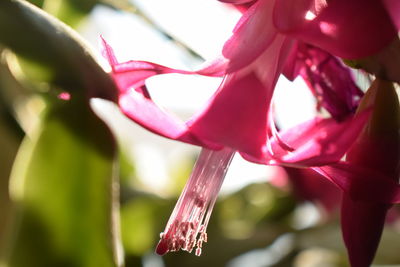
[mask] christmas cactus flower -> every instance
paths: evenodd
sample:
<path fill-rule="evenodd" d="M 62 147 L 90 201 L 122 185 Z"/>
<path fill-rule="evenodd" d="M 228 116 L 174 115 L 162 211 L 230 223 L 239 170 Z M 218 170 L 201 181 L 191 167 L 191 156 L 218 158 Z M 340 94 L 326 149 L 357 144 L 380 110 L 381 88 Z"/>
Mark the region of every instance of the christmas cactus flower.
<path fill-rule="evenodd" d="M 119 107 L 126 116 L 154 133 L 175 140 L 203 147 L 203 152 L 177 204 L 157 247 L 157 253 L 162 254 L 180 249 L 191 251 L 197 246 L 196 254 L 200 254 L 202 243 L 207 240 L 205 231 L 211 211 L 231 157 L 236 151 L 249 161 L 264 164 L 282 165 L 289 167 L 312 167 L 329 179 L 347 190 L 350 179 L 337 173 L 346 172 L 347 167 L 340 169 L 335 165 L 351 147 L 371 114 L 371 107 L 353 115 L 363 93 L 358 89 L 348 71 L 335 56 L 353 59 L 369 56 L 379 51 L 396 38 L 400 19 L 398 13 L 389 10 L 400 8 L 397 1 L 361 0 L 346 1 L 342 0 L 322 1 L 300 0 L 224 0 L 223 2 L 238 5 L 243 14 L 236 26 L 230 39 L 226 41 L 220 56 L 196 71 L 179 70 L 144 61 L 131 61 L 120 63 L 116 58 L 110 45 L 103 39 L 103 53 L 112 67 L 111 74 L 118 88 Z M 206 105 L 187 121 L 182 121 L 153 102 L 144 81 L 155 75 L 168 73 L 193 74 L 224 77 L 223 81 Z M 276 131 L 271 105 L 277 80 L 282 73 L 291 79 L 300 76 L 305 80 L 318 100 L 319 106 L 325 108 L 332 117 L 318 117 L 283 131 Z"/>
<path fill-rule="evenodd" d="M 292 47 L 292 42 L 280 35 L 271 43 L 269 48 L 255 61 L 240 70 L 227 74 L 219 88 L 204 107 L 186 122 L 179 119 L 154 103 L 145 85 L 145 80 L 150 77 L 159 74 L 171 73 L 217 75 L 218 72 L 210 72 L 209 66 L 194 72 L 173 69 L 152 63 L 140 61 L 118 62 L 114 55 L 112 48 L 103 39 L 104 49 L 104 54 L 112 67 L 112 75 L 119 89 L 119 105 L 124 114 L 134 121 L 153 132 L 168 138 L 216 150 L 227 146 L 238 152 L 246 159 L 253 162 L 267 164 L 277 164 L 286 163 L 292 166 L 316 166 L 334 162 L 340 160 L 361 129 L 368 116 L 368 112 L 363 112 L 354 117 L 346 106 L 345 112 L 348 116 L 339 121 L 334 118 L 322 118 L 318 117 L 283 132 L 278 135 L 274 125 L 273 117 L 270 111 L 272 98 L 276 82 L 283 69 L 286 58 Z M 349 94 L 353 100 L 359 96 L 359 91 L 353 90 L 354 94 Z M 346 134 L 326 134 L 343 132 L 346 128 Z M 321 101 L 328 103 L 328 98 L 324 97 Z M 339 82 L 343 87 L 347 85 Z"/>

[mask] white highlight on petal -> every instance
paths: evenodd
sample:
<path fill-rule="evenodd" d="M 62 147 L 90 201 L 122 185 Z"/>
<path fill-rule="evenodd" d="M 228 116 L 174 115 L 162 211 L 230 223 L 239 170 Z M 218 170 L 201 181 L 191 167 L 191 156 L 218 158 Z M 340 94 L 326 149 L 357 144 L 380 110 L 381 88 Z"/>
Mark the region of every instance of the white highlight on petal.
<path fill-rule="evenodd" d="M 314 19 L 316 16 L 313 12 L 309 11 L 308 10 L 305 16 L 305 19 L 310 21 Z"/>

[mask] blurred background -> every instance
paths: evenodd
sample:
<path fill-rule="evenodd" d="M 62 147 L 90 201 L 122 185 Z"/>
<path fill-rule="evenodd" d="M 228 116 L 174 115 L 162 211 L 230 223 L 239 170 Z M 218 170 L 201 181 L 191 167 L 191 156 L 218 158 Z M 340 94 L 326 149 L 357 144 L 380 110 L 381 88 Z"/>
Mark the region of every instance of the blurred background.
<path fill-rule="evenodd" d="M 263 266 L 332 267 L 347 266 L 346 254 L 341 238 L 338 209 L 341 196 L 340 191 L 317 175 L 305 170 L 256 165 L 235 156 L 226 178 L 208 228 L 208 241 L 200 258 L 185 252 L 171 253 L 161 257 L 153 253 L 154 249 L 199 153 L 200 148 L 165 139 L 146 131 L 124 117 L 113 102 L 95 98 L 90 101 L 91 108 L 110 128 L 118 149 L 114 150 L 112 137 L 99 119 L 88 109 L 74 101 L 66 108 L 70 93 L 64 83 L 57 82 L 49 71 L 30 57 L 0 46 L 0 237 L 2 252 L 1 266 L 116 266 L 114 261 L 125 262 L 125 266 L 163 267 L 200 266 L 259 267 Z M 146 60 L 176 68 L 193 70 L 218 53 L 241 15 L 236 9 L 213 0 L 34 0 L 30 2 L 72 27 L 89 45 L 93 54 L 107 72 L 110 68 L 100 54 L 99 35 L 103 36 L 114 49 L 120 62 L 131 60 Z M 154 100 L 181 118 L 188 118 L 202 106 L 217 88 L 222 79 L 170 74 L 153 77 L 146 82 Z M 290 82 L 281 77 L 274 98 L 278 126 L 283 129 L 315 116 L 315 101 L 302 80 Z M 397 249 L 400 244 L 398 210 L 393 207 L 375 260 L 376 265 L 395 266 L 400 260 Z M 25 41 L 24 46 L 35 47 L 43 41 L 39 36 L 34 45 Z M 111 182 L 103 173 L 118 174 Z M 35 34 L 35 27 L 24 29 L 28 35 Z M 117 154 L 117 162 L 108 155 Z M 16 28 L 14 37 L 22 33 Z"/>

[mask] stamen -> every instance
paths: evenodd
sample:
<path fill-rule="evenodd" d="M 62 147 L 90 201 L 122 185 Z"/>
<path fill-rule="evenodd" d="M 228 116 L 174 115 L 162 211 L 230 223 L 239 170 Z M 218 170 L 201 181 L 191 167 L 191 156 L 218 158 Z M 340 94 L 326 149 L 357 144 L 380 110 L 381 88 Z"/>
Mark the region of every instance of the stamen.
<path fill-rule="evenodd" d="M 203 242 L 207 242 L 207 237 L 206 230 L 211 214 L 213 208 L 227 171 L 235 151 L 229 148 L 225 148 L 218 151 L 209 150 L 203 148 L 190 177 L 171 215 L 164 232 L 160 234 L 160 240 L 156 249 L 156 254 L 163 255 L 169 252 L 177 251 L 181 249 L 190 252 L 196 247 L 195 254 L 200 257 Z"/>

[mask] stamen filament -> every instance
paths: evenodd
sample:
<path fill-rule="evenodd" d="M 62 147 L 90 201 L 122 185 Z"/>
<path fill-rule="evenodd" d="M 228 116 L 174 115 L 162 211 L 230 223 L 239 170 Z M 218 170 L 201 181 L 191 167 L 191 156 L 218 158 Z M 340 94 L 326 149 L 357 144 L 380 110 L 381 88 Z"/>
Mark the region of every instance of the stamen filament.
<path fill-rule="evenodd" d="M 229 148 L 216 151 L 203 148 L 197 161 L 190 177 L 170 217 L 165 230 L 160 236 L 160 240 L 156 250 L 156 254 L 163 255 L 169 252 L 177 251 L 181 249 L 190 252 L 196 247 L 195 254 L 200 257 L 203 242 L 207 242 L 207 238 L 206 229 L 215 203 L 225 177 L 227 171 L 235 151 Z"/>

